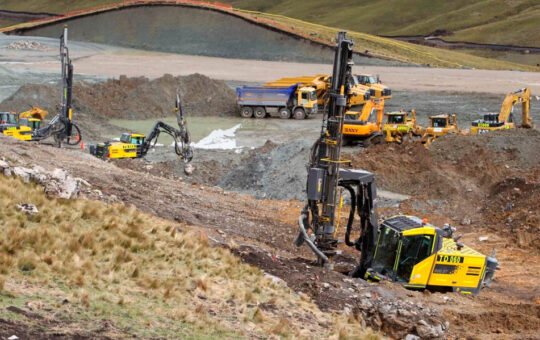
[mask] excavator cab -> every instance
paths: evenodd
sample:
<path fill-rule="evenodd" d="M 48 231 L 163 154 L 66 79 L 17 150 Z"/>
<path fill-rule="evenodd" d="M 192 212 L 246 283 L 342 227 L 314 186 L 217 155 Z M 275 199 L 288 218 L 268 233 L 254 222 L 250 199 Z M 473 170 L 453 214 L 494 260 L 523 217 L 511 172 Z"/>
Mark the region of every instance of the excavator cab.
<path fill-rule="evenodd" d="M 143 145 L 145 140 L 145 135 L 139 134 L 123 133 L 120 139 L 120 141 L 124 143 L 128 143 L 138 145 Z"/>
<path fill-rule="evenodd" d="M 372 281 L 389 280 L 403 285 L 408 288 L 434 288 L 438 290 L 449 290 L 467 293 L 478 294 L 483 286 L 490 284 L 498 263 L 494 256 L 485 256 L 459 243 L 457 239 L 453 237 L 453 231 L 451 227 L 438 228 L 415 216 L 398 215 L 386 220 L 380 225 L 377 243 L 371 267 L 366 271 L 365 278 Z"/>

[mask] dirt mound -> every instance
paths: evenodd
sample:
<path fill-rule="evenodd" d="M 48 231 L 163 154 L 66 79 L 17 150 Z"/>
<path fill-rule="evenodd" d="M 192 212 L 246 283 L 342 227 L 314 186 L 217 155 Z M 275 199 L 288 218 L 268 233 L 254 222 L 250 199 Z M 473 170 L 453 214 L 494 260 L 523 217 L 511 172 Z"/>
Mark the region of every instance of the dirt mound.
<path fill-rule="evenodd" d="M 353 159 L 353 168 L 362 168 L 375 173 L 379 187 L 416 197 L 409 204 L 410 209 L 427 214 L 434 213 L 450 217 L 456 224 L 485 226 L 502 236 L 518 243 L 520 247 L 540 250 L 538 237 L 540 214 L 537 199 L 540 193 L 540 133 L 536 130 L 516 129 L 516 130 L 496 132 L 477 136 L 464 136 L 450 135 L 437 139 L 428 149 L 418 143 L 412 143 L 400 145 L 380 145 L 348 155 Z"/>
<path fill-rule="evenodd" d="M 309 151 L 313 142 L 306 140 L 297 140 L 291 143 L 276 146 L 271 142 L 267 142 L 266 145 L 256 151 L 246 159 L 238 166 L 229 171 L 226 175 L 222 177 L 218 183 L 219 186 L 227 190 L 231 190 L 251 195 L 257 198 L 284 199 L 291 199 L 304 200 L 305 196 L 306 170 L 305 166 L 308 161 Z"/>
<path fill-rule="evenodd" d="M 84 81 L 75 82 L 73 93 L 74 112 L 85 114 L 99 115 L 111 118 L 138 119 L 169 116 L 174 108 L 176 89 L 179 88 L 182 97 L 184 111 L 189 115 L 199 116 L 218 115 L 232 115 L 236 112 L 235 93 L 223 81 L 215 80 L 199 74 L 175 77 L 168 75 L 152 80 L 144 77 L 130 78 L 122 76 L 118 79 L 113 79 L 98 83 L 91 83 Z M 12 110 L 18 112 L 27 110 L 32 106 L 39 106 L 53 112 L 57 112 L 60 99 L 60 87 L 56 84 L 25 84 L 17 92 L 0 104 L 0 110 Z"/>

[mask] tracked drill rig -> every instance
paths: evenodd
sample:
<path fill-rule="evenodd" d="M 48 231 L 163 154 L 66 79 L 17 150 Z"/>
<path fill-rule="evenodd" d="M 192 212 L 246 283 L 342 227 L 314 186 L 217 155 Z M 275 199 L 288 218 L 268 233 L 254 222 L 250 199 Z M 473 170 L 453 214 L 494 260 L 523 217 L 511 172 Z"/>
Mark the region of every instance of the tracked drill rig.
<path fill-rule="evenodd" d="M 341 169 L 341 164 L 349 162 L 341 159 L 341 150 L 343 134 L 343 123 L 347 102 L 346 95 L 354 84 L 352 80 L 352 52 L 353 42 L 347 38 L 345 32 L 338 32 L 337 43 L 334 61 L 331 87 L 329 91 L 328 113 L 324 116 L 320 137 L 312 147 L 310 161 L 308 168 L 307 193 L 307 202 L 299 219 L 300 233 L 295 242 L 298 247 L 306 242 L 316 255 L 320 265 L 332 267 L 332 256 L 339 254 L 337 232 L 339 225 L 339 220 L 336 216 L 336 209 L 341 203 L 339 192 L 341 187 L 349 192 L 351 197 L 351 207 L 349 219 L 346 227 L 345 244 L 355 247 L 362 252 L 362 258 L 352 276 L 363 276 L 371 261 L 372 247 L 376 244 L 377 230 L 376 197 L 376 188 L 373 174 L 362 170 Z M 353 241 L 350 237 L 355 211 L 359 214 L 360 220 L 361 237 Z M 308 235 L 307 230 L 312 230 L 312 236 Z"/>
<path fill-rule="evenodd" d="M 342 164 L 351 162 L 340 159 L 346 103 L 346 94 L 351 85 L 352 53 L 353 42 L 347 39 L 345 32 L 340 32 L 337 37 L 337 44 L 333 68 L 332 86 L 329 95 L 328 113 L 324 116 L 320 137 L 313 145 L 308 166 L 307 191 L 307 202 L 299 218 L 299 234 L 295 241 L 296 246 L 306 243 L 316 255 L 318 264 L 332 269 L 332 258 L 340 253 L 338 246 L 341 242 L 339 235 L 344 234 L 344 243 L 360 252 L 359 262 L 348 275 L 372 281 L 388 280 L 412 289 L 434 288 L 476 294 L 485 286 L 490 286 L 498 263 L 494 256 L 485 256 L 459 243 L 460 236 L 454 237 L 452 227 L 448 225 L 439 228 L 416 216 L 398 215 L 385 220 L 378 224 L 375 176 L 367 171 L 341 168 Z M 340 215 L 343 199 L 341 194 L 343 190 L 349 191 L 350 199 L 350 209 L 345 231 L 339 234 Z M 359 236 L 354 240 L 350 239 L 354 230 Z M 359 219 L 359 224 L 354 225 L 356 213 Z"/>
<path fill-rule="evenodd" d="M 182 109 L 179 91 L 177 91 L 175 106 L 175 112 L 177 119 L 178 129 L 164 122 L 160 121 L 156 122 L 148 135 L 141 134 L 127 133 L 122 134 L 119 142 L 110 142 L 100 143 L 96 145 L 90 145 L 90 154 L 103 159 L 110 158 L 140 158 L 145 156 L 151 148 L 155 146 L 161 133 L 167 134 L 173 138 L 175 152 L 183 162 L 188 163 L 193 159 L 193 149 L 190 144 L 191 142 L 191 136 L 187 129 L 187 124 Z"/>
<path fill-rule="evenodd" d="M 62 83 L 61 106 L 59 114 L 52 118 L 48 125 L 33 132 L 31 141 L 39 141 L 52 136 L 59 147 L 63 143 L 70 145 L 76 145 L 81 142 L 82 136 L 79 127 L 73 122 L 72 101 L 73 79 L 73 66 L 69 54 L 69 49 L 67 44 L 68 40 L 68 30 L 65 26 L 60 41 L 60 48 Z"/>

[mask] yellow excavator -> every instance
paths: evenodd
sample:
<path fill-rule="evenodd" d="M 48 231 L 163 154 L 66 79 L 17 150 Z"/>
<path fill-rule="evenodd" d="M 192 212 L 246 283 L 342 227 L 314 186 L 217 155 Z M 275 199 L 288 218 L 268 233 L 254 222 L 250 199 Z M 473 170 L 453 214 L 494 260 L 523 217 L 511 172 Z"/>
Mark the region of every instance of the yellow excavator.
<path fill-rule="evenodd" d="M 499 263 L 493 253 L 489 257 L 459 243 L 460 236 L 454 237 L 455 228 L 448 225 L 439 228 L 415 216 L 399 215 L 386 219 L 379 224 L 377 209 L 377 192 L 375 175 L 364 170 L 341 167 L 350 162 L 341 158 L 343 132 L 340 128 L 344 121 L 347 89 L 352 85 L 346 75 L 350 74 L 352 66 L 352 41 L 346 38 L 345 32 L 340 32 L 336 40 L 337 44 L 334 62 L 334 79 L 331 90 L 334 95 L 330 96 L 327 117 L 323 119 L 321 133 L 310 151 L 306 187 L 307 201 L 298 218 L 299 234 L 293 243 L 298 247 L 306 244 L 316 256 L 317 264 L 332 270 L 334 257 L 342 253 L 341 246 L 348 246 L 360 252 L 359 260 L 354 269 L 349 272 L 350 276 L 373 281 L 387 280 L 411 289 L 423 289 L 428 288 L 439 291 L 451 291 L 476 294 L 485 286 L 490 286 Z M 341 211 L 343 205 L 342 192 L 348 192 L 349 212 L 346 224 L 342 225 L 344 236 L 339 232 Z"/>
<path fill-rule="evenodd" d="M 526 128 L 532 128 L 532 121 L 530 115 L 530 88 L 524 88 L 507 94 L 503 102 L 499 113 L 488 113 L 484 115 L 483 119 L 476 120 L 472 122 L 471 130 L 470 131 L 471 135 L 476 135 L 482 133 L 486 133 L 490 131 L 511 129 L 515 128 L 513 113 L 513 107 L 520 102 L 522 106 L 522 122 L 521 127 Z"/>
<path fill-rule="evenodd" d="M 347 145 L 354 142 L 360 142 L 365 147 L 371 145 L 369 144 L 382 142 L 383 136 L 381 131 L 384 112 L 384 99 L 369 99 L 362 107 L 361 111 L 355 111 L 352 109 L 346 110 L 343 125 L 343 145 Z"/>
<path fill-rule="evenodd" d="M 430 126 L 426 128 L 422 136 L 421 141 L 425 146 L 429 146 L 435 139 L 439 137 L 450 133 L 461 134 L 466 134 L 458 129 L 458 125 L 457 116 L 454 114 L 450 114 L 442 113 L 442 114 L 431 116 L 429 117 L 430 121 Z"/>
<path fill-rule="evenodd" d="M 414 136 L 422 136 L 423 132 L 423 128 L 419 125 L 417 125 L 415 109 L 407 112 L 402 110 L 394 112 L 389 112 L 385 113 L 386 118 L 386 122 L 383 126 L 383 132 L 386 142 L 390 143 L 394 142 L 400 144 Z"/>
<path fill-rule="evenodd" d="M 131 133 L 123 133 L 118 142 L 110 142 L 100 143 L 96 145 L 90 145 L 89 150 L 91 154 L 99 158 L 106 159 L 139 158 L 144 157 L 150 149 L 156 145 L 160 134 L 163 133 L 170 135 L 173 139 L 175 152 L 181 160 L 187 163 L 191 161 L 193 157 L 193 150 L 191 146 L 191 137 L 187 129 L 187 124 L 181 106 L 180 95 L 178 91 L 175 106 L 175 112 L 177 117 L 178 129 L 161 121 L 156 122 L 156 123 L 148 135 Z"/>

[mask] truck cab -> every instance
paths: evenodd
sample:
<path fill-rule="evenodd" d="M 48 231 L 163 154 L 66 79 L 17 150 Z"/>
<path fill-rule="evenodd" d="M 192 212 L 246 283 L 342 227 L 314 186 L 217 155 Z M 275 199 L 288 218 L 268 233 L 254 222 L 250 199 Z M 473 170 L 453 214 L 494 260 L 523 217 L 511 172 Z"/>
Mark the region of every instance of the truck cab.
<path fill-rule="evenodd" d="M 368 87 L 372 98 L 378 98 L 391 99 L 391 89 L 377 81 L 373 76 L 366 74 L 358 74 L 353 76 L 353 81 L 355 85 L 362 85 Z"/>
<path fill-rule="evenodd" d="M 372 281 L 389 280 L 401 284 L 406 287 L 419 289 L 429 287 L 466 293 L 478 294 L 483 286 L 490 284 L 498 262 L 494 257 L 482 255 L 476 251 L 461 244 L 453 237 L 451 227 L 438 228 L 415 216 L 399 215 L 385 220 L 380 226 L 376 248 L 371 266 L 366 273 L 365 278 Z"/>
<path fill-rule="evenodd" d="M 302 87 L 298 88 L 297 93 L 297 101 L 298 105 L 304 108 L 307 115 L 317 113 L 318 109 L 318 102 L 315 88 L 310 86 Z"/>

